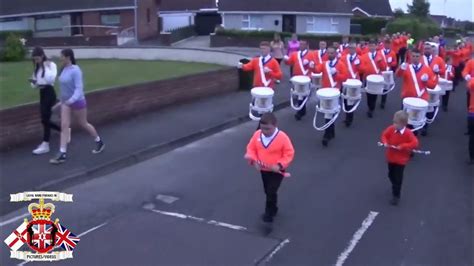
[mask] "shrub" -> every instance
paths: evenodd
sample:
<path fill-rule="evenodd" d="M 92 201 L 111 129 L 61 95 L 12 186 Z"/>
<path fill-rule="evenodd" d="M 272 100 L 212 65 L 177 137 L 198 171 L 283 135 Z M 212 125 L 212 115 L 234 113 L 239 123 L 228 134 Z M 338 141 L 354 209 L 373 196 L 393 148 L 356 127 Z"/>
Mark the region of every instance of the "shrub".
<path fill-rule="evenodd" d="M 397 18 L 393 20 L 387 24 L 387 33 L 406 32 L 410 32 L 415 39 L 425 39 L 432 36 L 440 34 L 441 30 L 434 22 L 427 18 L 422 18 L 411 16 L 404 16 L 406 17 Z"/>
<path fill-rule="evenodd" d="M 22 31 L 0 31 L 0 40 L 5 40 L 9 35 L 14 34 L 21 37 L 25 38 L 29 38 L 33 36 L 33 32 L 30 30 L 26 30 Z"/>
<path fill-rule="evenodd" d="M 386 27 L 388 21 L 386 19 L 378 18 L 354 18 L 352 19 L 351 20 L 351 24 L 357 24 L 361 26 L 361 34 L 363 35 L 376 34 L 380 34 L 382 30 L 382 29 Z"/>
<path fill-rule="evenodd" d="M 24 60 L 26 54 L 26 50 L 19 36 L 14 34 L 10 34 L 6 39 L 2 53 L 2 61 L 19 61 Z"/>

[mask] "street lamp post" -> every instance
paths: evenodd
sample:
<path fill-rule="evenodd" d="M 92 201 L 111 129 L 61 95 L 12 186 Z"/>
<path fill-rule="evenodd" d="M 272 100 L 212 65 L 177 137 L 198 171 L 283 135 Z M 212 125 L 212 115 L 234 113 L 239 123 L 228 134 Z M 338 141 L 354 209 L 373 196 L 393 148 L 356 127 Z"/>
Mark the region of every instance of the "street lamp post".
<path fill-rule="evenodd" d="M 138 0 L 135 0 L 134 17 L 134 23 L 135 39 L 138 44 L 138 16 L 137 18 L 138 14 Z"/>

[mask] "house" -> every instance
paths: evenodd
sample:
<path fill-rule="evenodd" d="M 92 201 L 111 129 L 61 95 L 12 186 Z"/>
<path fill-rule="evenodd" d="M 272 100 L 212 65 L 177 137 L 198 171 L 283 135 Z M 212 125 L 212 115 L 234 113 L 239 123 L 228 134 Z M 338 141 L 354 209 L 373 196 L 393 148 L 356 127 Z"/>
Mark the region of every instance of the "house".
<path fill-rule="evenodd" d="M 328 1 L 318 0 L 273 0 L 269 1 L 261 0 L 219 0 L 218 8 L 222 18 L 224 28 L 228 29 L 249 30 L 264 30 L 282 32 L 292 32 L 300 34 L 306 33 L 323 34 L 349 34 L 350 30 L 350 18 L 352 17 L 351 4 L 346 0 L 334 0 Z"/>
<path fill-rule="evenodd" d="M 159 16 L 161 23 L 161 31 L 168 32 L 175 29 L 193 25 L 197 24 L 196 23 L 196 19 L 199 20 L 199 17 L 207 15 L 210 16 L 219 17 L 217 24 L 220 24 L 220 17 L 217 12 L 216 0 L 162 0 L 159 9 Z"/>
<path fill-rule="evenodd" d="M 352 11 L 355 17 L 365 17 L 384 18 L 389 19 L 393 17 L 393 12 L 389 0 L 350 0 L 352 7 Z"/>
<path fill-rule="evenodd" d="M 157 6 L 159 1 L 155 0 L 82 0 L 78 1 L 70 0 L 0 0 L 0 31 L 27 30 L 31 30 L 34 37 L 57 37 L 80 36 L 92 37 L 93 36 L 116 35 L 124 31 L 128 31 L 135 35 L 135 28 L 138 33 L 138 39 L 145 39 L 155 36 L 158 32 Z"/>
<path fill-rule="evenodd" d="M 430 15 L 431 20 L 435 22 L 440 28 L 454 28 L 458 25 L 456 25 L 456 20 L 453 18 L 442 15 Z"/>

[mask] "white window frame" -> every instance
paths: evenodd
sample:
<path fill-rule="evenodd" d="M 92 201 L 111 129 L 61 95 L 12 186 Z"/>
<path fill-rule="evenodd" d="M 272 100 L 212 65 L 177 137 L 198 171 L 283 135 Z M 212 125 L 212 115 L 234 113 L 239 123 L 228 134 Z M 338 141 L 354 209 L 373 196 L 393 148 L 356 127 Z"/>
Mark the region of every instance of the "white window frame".
<path fill-rule="evenodd" d="M 112 26 L 117 26 L 121 25 L 121 16 L 120 12 L 105 12 L 100 14 L 100 19 L 101 25 Z M 116 23 L 110 23 L 106 21 L 108 17 L 118 17 L 118 22 Z"/>
<path fill-rule="evenodd" d="M 314 30 L 316 23 L 317 25 L 317 20 L 318 16 L 307 16 L 306 19 L 306 32 L 312 34 L 336 34 L 340 33 L 336 30 L 334 30 L 330 29 L 326 31 L 322 31 Z M 339 25 L 339 21 L 334 19 L 333 17 L 330 17 L 330 26 Z M 321 17 L 319 18 L 323 18 L 325 17 Z"/>
<path fill-rule="evenodd" d="M 59 31 L 63 30 L 63 23 L 62 16 L 37 16 L 39 17 L 35 17 L 35 28 L 34 28 L 36 32 L 55 31 Z M 60 22 L 55 24 L 57 24 L 57 27 L 48 27 L 38 28 L 38 24 L 43 23 L 47 22 L 45 21 L 51 21 Z"/>
<path fill-rule="evenodd" d="M 256 15 L 244 14 L 243 16 L 242 14 L 241 26 L 241 30 L 260 30 L 263 28 L 259 27 L 252 27 L 252 18 L 254 18 L 254 19 L 260 16 L 261 15 Z M 244 23 L 247 23 L 248 25 L 246 28 L 244 25 Z"/>

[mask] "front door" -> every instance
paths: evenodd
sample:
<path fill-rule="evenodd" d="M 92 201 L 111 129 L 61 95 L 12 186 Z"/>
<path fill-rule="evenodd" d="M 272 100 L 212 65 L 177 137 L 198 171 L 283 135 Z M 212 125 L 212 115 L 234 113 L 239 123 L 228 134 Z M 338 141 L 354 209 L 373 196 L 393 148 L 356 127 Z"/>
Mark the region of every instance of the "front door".
<path fill-rule="evenodd" d="M 297 33 L 296 32 L 296 15 L 283 15 L 283 23 L 282 28 L 283 32 Z"/>

